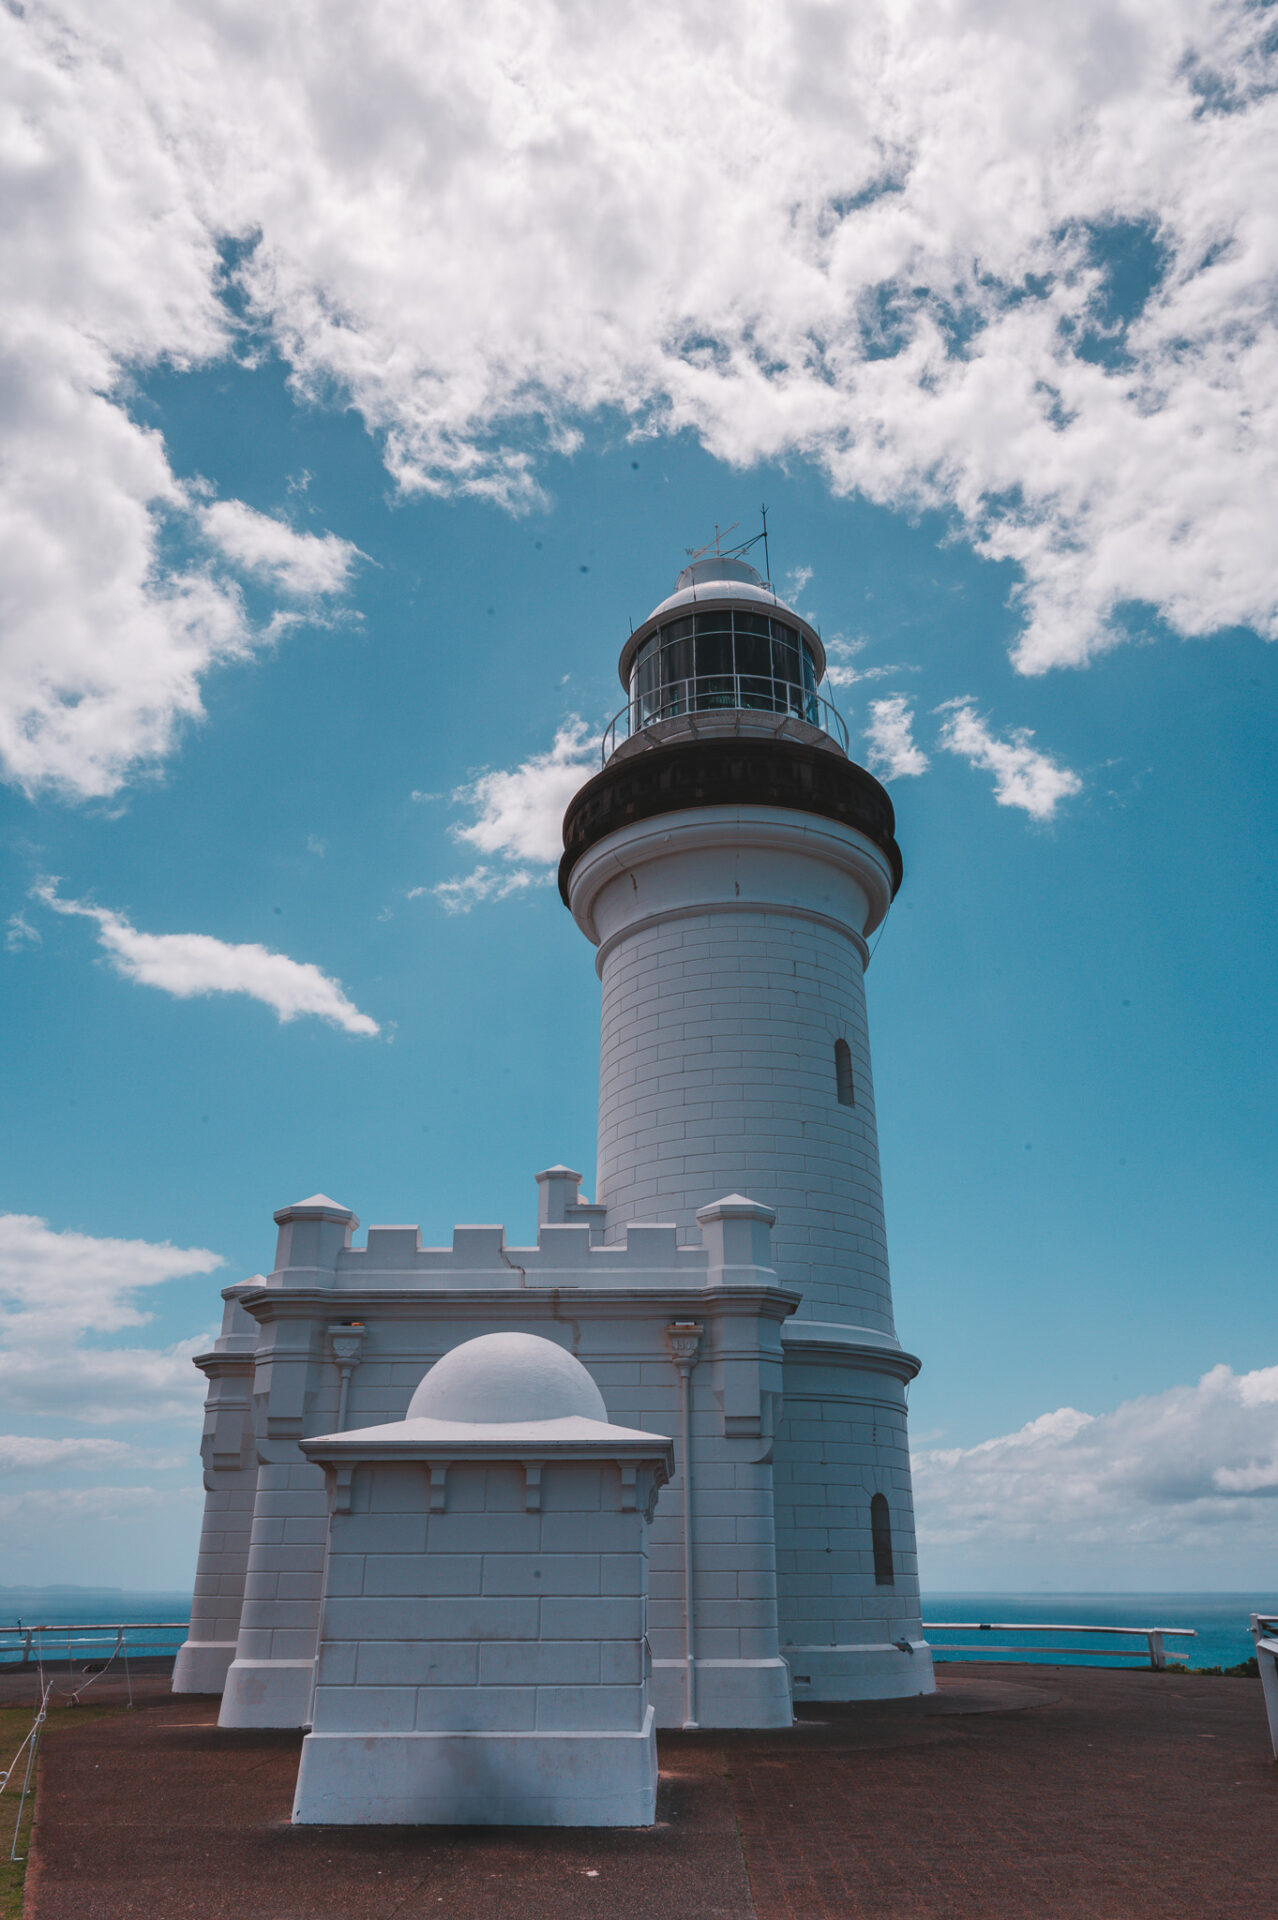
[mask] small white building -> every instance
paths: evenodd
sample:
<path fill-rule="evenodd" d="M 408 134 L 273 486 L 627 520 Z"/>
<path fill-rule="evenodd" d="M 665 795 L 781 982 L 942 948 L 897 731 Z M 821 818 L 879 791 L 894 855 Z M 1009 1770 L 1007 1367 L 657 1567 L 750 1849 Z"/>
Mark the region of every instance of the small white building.
<path fill-rule="evenodd" d="M 293 1815 L 298 1823 L 650 1825 L 655 1817 L 657 1758 L 646 1654 L 647 1524 L 673 1464 L 670 1440 L 611 1424 L 590 1374 L 563 1346 L 532 1335 L 498 1332 L 452 1348 L 424 1377 L 402 1421 L 303 1441 L 303 1452 L 327 1474 L 331 1518 L 310 1731 L 303 1744 Z"/>
<path fill-rule="evenodd" d="M 596 1383 L 610 1426 L 674 1441 L 674 1472 L 647 1531 L 649 1695 L 658 1727 L 788 1725 L 793 1701 L 885 1697 L 931 1691 L 935 1681 L 919 1617 L 904 1390 L 920 1363 L 899 1345 L 892 1318 L 864 987 L 868 943 L 902 879 L 891 803 L 878 781 L 848 758 L 843 723 L 818 693 L 826 664 L 819 636 L 740 559 L 705 557 L 683 571 L 674 593 L 628 638 L 619 663 L 628 704 L 605 738 L 603 769 L 577 793 L 565 816 L 560 892 L 596 952 L 603 999 L 596 1200 L 580 1199 L 581 1176 L 562 1166 L 540 1172 L 537 1245 L 508 1246 L 501 1226 L 457 1226 L 450 1248 L 422 1248 L 416 1226 L 374 1226 L 357 1246 L 355 1214 L 322 1194 L 282 1209 L 272 1274 L 227 1289 L 223 1336 L 198 1362 L 210 1379 L 203 1453 L 207 1499 L 191 1631 L 175 1672 L 176 1691 L 223 1691 L 223 1726 L 310 1726 L 319 1753 L 331 1653 L 321 1617 L 326 1553 L 338 1551 L 341 1460 L 376 1478 L 372 1434 L 412 1422 L 408 1403 L 440 1357 L 488 1333 L 532 1334 L 566 1349 Z M 465 1472 L 496 1474 L 494 1461 L 474 1457 Z"/>

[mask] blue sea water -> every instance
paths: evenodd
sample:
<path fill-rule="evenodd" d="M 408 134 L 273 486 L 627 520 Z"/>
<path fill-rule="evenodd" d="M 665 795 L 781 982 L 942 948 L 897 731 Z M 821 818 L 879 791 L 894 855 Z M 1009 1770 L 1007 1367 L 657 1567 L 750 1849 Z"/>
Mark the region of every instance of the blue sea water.
<path fill-rule="evenodd" d="M 1168 1650 L 1186 1652 L 1190 1666 L 1232 1666 L 1253 1653 L 1247 1619 L 1252 1612 L 1278 1612 L 1278 1590 L 1260 1594 L 1180 1593 L 1131 1594 L 924 1592 L 924 1622 L 1008 1623 L 1192 1628 L 1197 1638 L 1167 1641 Z M 61 1586 L 41 1588 L 0 1587 L 0 1628 L 37 1622 L 72 1624 L 139 1621 L 187 1621 L 191 1603 L 190 1592 L 136 1592 L 115 1588 Z M 931 1632 L 927 1634 L 937 1660 L 997 1660 L 1039 1663 L 1140 1665 L 1140 1660 L 1107 1658 L 1107 1650 L 1124 1646 L 1145 1654 L 1140 1641 L 1060 1634 L 1034 1635 L 1006 1632 Z M 1043 1653 L 1042 1647 L 1077 1646 L 1077 1654 Z M 1016 1649 L 1012 1653 L 995 1654 L 980 1642 Z M 956 1644 L 977 1650 L 949 1653 L 947 1647 Z"/>
<path fill-rule="evenodd" d="M 1182 1653 L 1191 1667 L 1232 1666 L 1248 1659 L 1253 1651 L 1248 1622 L 1250 1613 L 1278 1612 L 1278 1589 L 1263 1593 L 1155 1593 L 1133 1594 L 941 1592 L 925 1591 L 923 1598 L 924 1623 L 939 1622 L 1183 1628 L 1193 1629 L 1196 1639 L 1167 1639 L 1167 1653 Z M 1038 1663 L 1140 1665 L 1140 1660 L 1106 1658 L 1106 1649 L 1125 1647 L 1145 1654 L 1145 1644 L 1135 1639 L 1105 1639 L 1096 1635 L 1040 1634 L 940 1632 L 929 1629 L 926 1634 L 937 1660 L 998 1660 Z M 1016 1651 L 999 1655 L 986 1651 L 946 1652 L 948 1645 L 979 1646 L 984 1640 Z M 1077 1646 L 1077 1655 L 1035 1651 L 1039 1648 Z"/>
<path fill-rule="evenodd" d="M 190 1591 L 165 1592 L 64 1585 L 45 1587 L 0 1587 L 0 1630 L 32 1625 L 77 1626 L 129 1623 L 188 1623 L 192 1598 Z M 175 1651 L 185 1634 L 180 1630 L 151 1636 L 132 1634 L 127 1643 L 131 1651 L 151 1653 Z M 110 1641 L 72 1634 L 70 1644 L 74 1658 L 96 1657 L 109 1651 Z M 69 1643 L 55 1632 L 41 1637 L 42 1648 L 49 1658 L 65 1657 Z M 0 1663 L 19 1657 L 22 1645 L 8 1630 L 0 1632 Z"/>

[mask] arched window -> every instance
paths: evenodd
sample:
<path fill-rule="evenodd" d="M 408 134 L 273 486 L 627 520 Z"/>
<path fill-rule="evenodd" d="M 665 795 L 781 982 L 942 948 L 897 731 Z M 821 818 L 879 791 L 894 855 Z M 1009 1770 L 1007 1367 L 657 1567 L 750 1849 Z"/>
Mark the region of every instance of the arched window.
<path fill-rule="evenodd" d="M 834 1051 L 835 1057 L 837 1098 L 840 1104 L 851 1107 L 855 1105 L 854 1088 L 850 1048 L 846 1040 L 842 1038 L 835 1041 Z"/>
<path fill-rule="evenodd" d="M 894 1567 L 889 1504 L 885 1496 L 879 1492 L 872 1497 L 870 1511 L 873 1558 L 876 1584 L 882 1586 L 894 1585 Z"/>

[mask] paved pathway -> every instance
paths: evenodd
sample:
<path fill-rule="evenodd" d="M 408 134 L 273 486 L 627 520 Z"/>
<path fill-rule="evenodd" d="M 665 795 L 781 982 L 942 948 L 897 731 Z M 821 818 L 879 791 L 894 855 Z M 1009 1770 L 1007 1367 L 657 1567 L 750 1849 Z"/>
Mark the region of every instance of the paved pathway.
<path fill-rule="evenodd" d="M 937 1699 L 812 1711 L 789 1733 L 662 1735 L 659 1826 L 649 1831 L 292 1828 L 288 1821 L 299 1735 L 218 1733 L 213 1700 L 153 1699 L 128 1716 L 95 1713 L 47 1737 L 25 1920 L 426 1920 L 826 1920 L 1228 1920 L 1278 1920 L 1278 1769 L 1269 1757 L 1258 1682 L 1117 1670 L 951 1666 Z"/>

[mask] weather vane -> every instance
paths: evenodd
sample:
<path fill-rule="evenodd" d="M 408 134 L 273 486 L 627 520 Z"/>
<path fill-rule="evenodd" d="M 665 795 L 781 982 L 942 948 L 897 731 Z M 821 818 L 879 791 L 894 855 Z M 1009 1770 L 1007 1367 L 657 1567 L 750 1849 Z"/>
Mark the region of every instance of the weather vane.
<path fill-rule="evenodd" d="M 721 542 L 740 526 L 736 521 L 725 529 L 715 522 L 713 541 L 697 549 L 684 549 L 691 565 L 713 550 L 715 558 L 741 558 L 755 545 L 762 542 L 765 561 L 765 574 L 770 582 L 770 567 L 768 549 L 767 510 L 766 505 L 761 506 L 762 530 L 735 546 L 724 550 Z"/>

